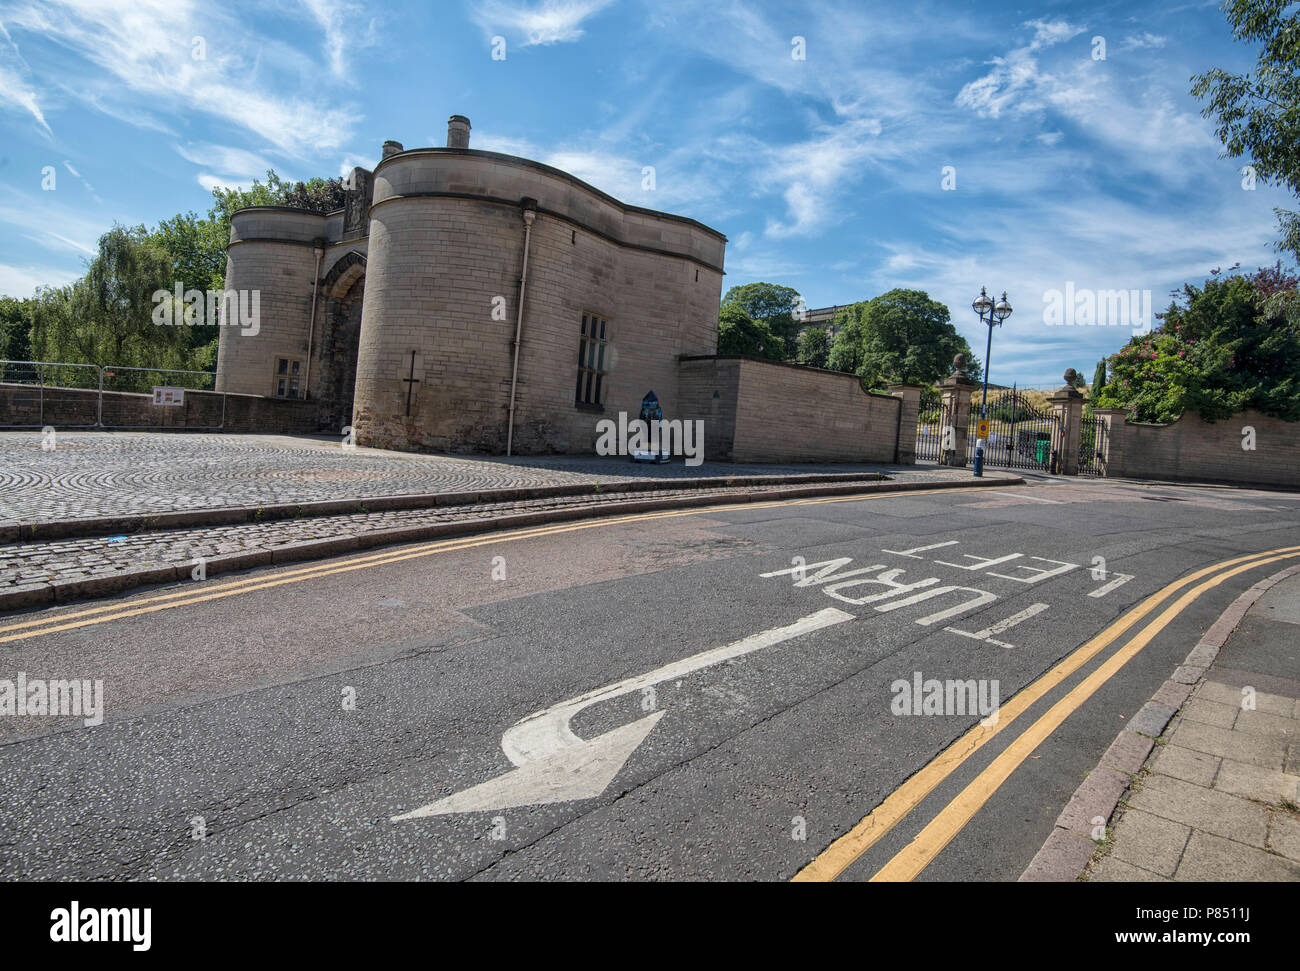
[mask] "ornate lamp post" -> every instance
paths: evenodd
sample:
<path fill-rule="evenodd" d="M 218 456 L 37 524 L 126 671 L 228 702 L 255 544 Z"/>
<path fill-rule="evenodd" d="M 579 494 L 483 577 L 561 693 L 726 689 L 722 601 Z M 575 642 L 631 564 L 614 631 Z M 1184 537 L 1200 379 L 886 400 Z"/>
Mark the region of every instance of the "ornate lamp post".
<path fill-rule="evenodd" d="M 980 415 L 981 420 L 987 418 L 987 394 L 992 334 L 994 326 L 1000 326 L 1013 311 L 1007 300 L 1006 290 L 996 303 L 987 295 L 986 288 L 981 287 L 981 294 L 973 301 L 972 306 L 979 316 L 982 323 L 988 327 L 983 387 Z M 976 443 L 975 467 L 974 476 L 982 476 L 984 440 L 981 436 Z"/>

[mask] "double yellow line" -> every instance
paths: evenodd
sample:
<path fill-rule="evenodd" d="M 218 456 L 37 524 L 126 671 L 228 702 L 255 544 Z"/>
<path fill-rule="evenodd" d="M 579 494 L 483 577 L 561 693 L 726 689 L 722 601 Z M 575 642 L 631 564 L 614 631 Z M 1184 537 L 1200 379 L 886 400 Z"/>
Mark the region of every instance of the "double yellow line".
<path fill-rule="evenodd" d="M 1197 571 L 1164 587 L 1103 630 L 1000 707 L 996 725 L 976 725 L 897 789 L 846 834 L 835 841 L 793 878 L 800 883 L 834 880 L 918 806 L 932 792 L 975 753 L 1044 696 L 1121 637 L 1174 594 L 1199 580 L 1203 581 L 1181 595 L 1140 632 L 1061 699 L 1010 744 L 903 848 L 871 877 L 872 881 L 910 881 L 922 872 L 975 815 L 1028 756 L 1077 709 L 1201 595 L 1234 576 L 1273 562 L 1300 557 L 1300 545 L 1267 551 L 1231 559 Z"/>
<path fill-rule="evenodd" d="M 0 644 L 61 632 L 325 577 L 453 551 L 609 526 L 619 526 L 643 521 L 792 505 L 882 499 L 901 496 L 929 495 L 951 490 L 931 489 L 744 503 L 734 503 L 650 513 L 601 517 L 579 522 L 506 531 L 483 536 L 437 541 L 401 550 L 392 550 L 339 561 L 324 561 L 311 566 L 285 570 L 269 576 L 253 577 L 144 597 L 68 613 L 0 626 Z M 963 491 L 986 491 L 983 487 Z"/>

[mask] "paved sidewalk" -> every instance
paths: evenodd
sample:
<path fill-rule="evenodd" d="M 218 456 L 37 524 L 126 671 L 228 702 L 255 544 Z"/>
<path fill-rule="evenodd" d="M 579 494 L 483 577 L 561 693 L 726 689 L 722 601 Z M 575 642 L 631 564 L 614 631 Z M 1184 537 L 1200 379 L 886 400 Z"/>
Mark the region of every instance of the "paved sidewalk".
<path fill-rule="evenodd" d="M 1300 567 L 1290 567 L 1259 583 L 1229 608 L 1175 674 L 1121 734 L 1058 820 L 1056 830 L 1021 880 L 1079 878 L 1096 882 L 1226 881 L 1235 882 L 1300 881 Z"/>

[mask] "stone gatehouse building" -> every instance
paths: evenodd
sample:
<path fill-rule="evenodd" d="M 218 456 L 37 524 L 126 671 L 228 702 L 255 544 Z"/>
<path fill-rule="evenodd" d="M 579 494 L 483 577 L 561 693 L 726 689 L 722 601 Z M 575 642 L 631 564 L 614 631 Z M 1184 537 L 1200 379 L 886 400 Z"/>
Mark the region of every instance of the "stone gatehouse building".
<path fill-rule="evenodd" d="M 221 327 L 216 391 L 297 400 L 314 409 L 319 429 L 336 434 L 352 425 L 357 445 L 399 449 L 522 454 L 593 453 L 601 418 L 638 414 L 644 394 L 655 391 L 666 419 L 704 419 L 706 456 L 739 461 L 798 460 L 889 461 L 898 455 L 901 399 L 863 393 L 853 377 L 738 358 L 715 358 L 726 236 L 690 218 L 627 205 L 562 171 L 531 160 L 469 148 L 470 121 L 453 114 L 445 147 L 410 149 L 387 141 L 374 171 L 355 168 L 348 179 L 345 208 L 325 215 L 283 207 L 252 207 L 233 214 L 226 273 L 227 289 L 260 291 L 261 318 L 255 334 Z"/>

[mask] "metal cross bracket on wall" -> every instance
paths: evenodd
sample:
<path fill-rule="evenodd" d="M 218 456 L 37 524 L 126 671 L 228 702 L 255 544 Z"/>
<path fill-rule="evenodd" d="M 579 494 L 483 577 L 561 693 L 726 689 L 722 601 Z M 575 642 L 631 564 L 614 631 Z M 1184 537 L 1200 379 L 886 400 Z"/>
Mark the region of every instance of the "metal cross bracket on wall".
<path fill-rule="evenodd" d="M 410 417 L 411 411 L 411 399 L 414 383 L 420 383 L 420 379 L 414 379 L 414 371 L 417 352 L 412 350 L 409 377 L 405 379 L 401 379 L 403 383 L 407 383 L 406 409 L 405 412 L 406 417 Z"/>

